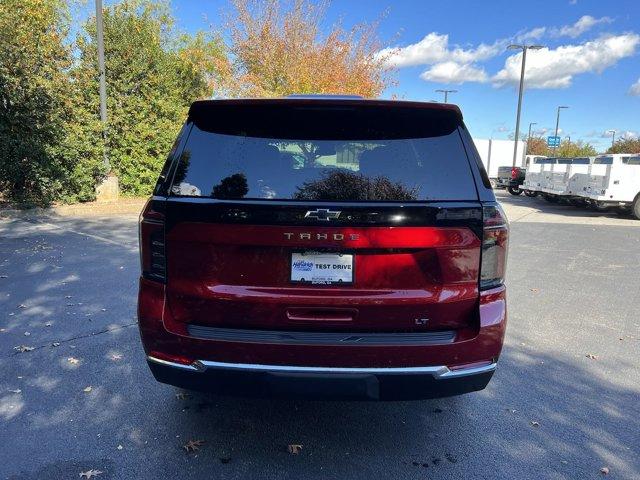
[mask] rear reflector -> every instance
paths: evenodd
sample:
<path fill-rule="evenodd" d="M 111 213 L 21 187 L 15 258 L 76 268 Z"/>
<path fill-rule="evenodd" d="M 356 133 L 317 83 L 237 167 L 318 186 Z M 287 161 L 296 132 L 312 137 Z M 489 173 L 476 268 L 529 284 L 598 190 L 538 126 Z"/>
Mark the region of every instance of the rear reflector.
<path fill-rule="evenodd" d="M 140 216 L 139 229 L 139 235 L 142 277 L 152 280 L 164 282 L 166 277 L 165 241 L 164 234 L 164 214 L 154 208 L 154 200 L 149 200 Z"/>
<path fill-rule="evenodd" d="M 480 289 L 485 290 L 502 285 L 505 277 L 508 248 L 509 227 L 507 218 L 499 204 L 483 207 L 483 233 L 482 256 L 480 278 Z"/>

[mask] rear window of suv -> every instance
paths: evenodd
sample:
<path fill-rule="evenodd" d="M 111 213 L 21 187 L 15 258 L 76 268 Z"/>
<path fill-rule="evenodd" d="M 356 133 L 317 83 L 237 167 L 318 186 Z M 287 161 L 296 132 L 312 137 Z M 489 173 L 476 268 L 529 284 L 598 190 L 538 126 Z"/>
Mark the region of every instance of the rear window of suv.
<path fill-rule="evenodd" d="M 300 104 L 260 105 L 218 105 L 205 103 L 190 114 L 191 129 L 174 176 L 171 189 L 171 196 L 204 197 L 228 200 L 250 199 L 318 201 L 418 201 L 477 200 L 476 188 L 460 132 L 461 120 L 457 112 L 444 109 L 342 105 L 334 106 Z"/>

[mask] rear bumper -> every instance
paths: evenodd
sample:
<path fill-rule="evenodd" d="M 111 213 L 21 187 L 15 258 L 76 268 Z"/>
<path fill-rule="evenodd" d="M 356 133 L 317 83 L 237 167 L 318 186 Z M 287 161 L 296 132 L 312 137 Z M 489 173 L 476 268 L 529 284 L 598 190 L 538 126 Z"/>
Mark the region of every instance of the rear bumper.
<path fill-rule="evenodd" d="M 451 370 L 445 366 L 393 368 L 352 368 L 241 364 L 207 361 L 197 361 L 192 364 L 181 364 L 149 356 L 147 360 L 154 377 L 161 382 L 187 389 L 212 392 L 227 395 L 266 398 L 298 398 L 336 400 L 414 400 L 457 395 L 484 389 L 496 369 L 496 363 Z"/>
<path fill-rule="evenodd" d="M 298 397 L 348 399 L 417 399 L 456 395 L 483 389 L 489 381 L 501 352 L 507 321 L 505 288 L 501 287 L 480 293 L 477 328 L 456 331 L 454 338 L 444 338 L 442 331 L 437 338 L 425 340 L 424 335 L 387 339 L 376 336 L 357 335 L 357 341 L 337 341 L 330 333 L 322 337 L 322 342 L 313 341 L 303 332 L 279 332 L 279 336 L 263 331 L 260 340 L 238 336 L 238 331 L 215 331 L 215 339 L 186 329 L 183 335 L 174 333 L 166 329 L 168 315 L 165 309 L 164 285 L 142 279 L 140 283 L 138 315 L 141 338 L 152 371 L 157 381 L 189 389 L 213 391 L 231 395 L 269 397 Z"/>

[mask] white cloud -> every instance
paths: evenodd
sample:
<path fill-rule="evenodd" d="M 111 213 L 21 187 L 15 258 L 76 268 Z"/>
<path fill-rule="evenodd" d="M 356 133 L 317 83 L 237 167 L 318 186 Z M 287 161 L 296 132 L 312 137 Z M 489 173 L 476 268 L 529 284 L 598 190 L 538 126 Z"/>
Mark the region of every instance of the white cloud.
<path fill-rule="evenodd" d="M 628 33 L 616 36 L 606 36 L 578 45 L 561 46 L 555 49 L 546 48 L 536 51 L 530 51 L 527 58 L 526 73 L 526 85 L 531 88 L 565 88 L 571 85 L 574 75 L 590 72 L 600 73 L 623 58 L 633 55 L 640 41 L 640 35 L 633 33 Z M 495 86 L 503 86 L 507 84 L 516 84 L 520 79 L 521 59 L 522 53 L 520 52 L 507 58 L 503 69 L 498 72 L 492 79 Z"/>
<path fill-rule="evenodd" d="M 640 96 L 640 78 L 630 87 L 629 94 L 636 96 Z"/>
<path fill-rule="evenodd" d="M 622 131 L 616 134 L 616 138 L 637 139 L 640 137 L 640 136 L 639 132 L 627 130 L 628 131 Z"/>
<path fill-rule="evenodd" d="M 547 31 L 547 27 L 537 27 L 537 28 L 517 34 L 515 38 L 517 42 L 525 42 L 533 40 L 537 40 L 543 37 Z"/>
<path fill-rule="evenodd" d="M 495 56 L 502 52 L 506 44 L 504 40 L 497 41 L 490 45 L 482 43 L 476 47 L 466 49 L 458 46 L 450 49 L 448 35 L 431 32 L 418 42 L 401 48 L 388 48 L 380 51 L 379 55 L 388 57 L 388 63 L 399 68 L 420 65 L 429 65 L 451 61 L 462 64 L 469 64 L 478 61 L 486 60 Z"/>
<path fill-rule="evenodd" d="M 599 24 L 607 24 L 613 21 L 610 17 L 602 17 L 597 19 L 589 15 L 584 15 L 572 25 L 566 25 L 562 27 L 553 29 L 550 32 L 552 36 L 557 37 L 567 36 L 573 38 L 577 37 Z"/>
<path fill-rule="evenodd" d="M 437 63 L 420 75 L 423 80 L 442 83 L 451 83 L 460 84 L 466 82 L 487 82 L 488 76 L 484 69 L 476 67 L 471 64 L 461 64 L 454 61 L 446 61 L 448 62 Z"/>

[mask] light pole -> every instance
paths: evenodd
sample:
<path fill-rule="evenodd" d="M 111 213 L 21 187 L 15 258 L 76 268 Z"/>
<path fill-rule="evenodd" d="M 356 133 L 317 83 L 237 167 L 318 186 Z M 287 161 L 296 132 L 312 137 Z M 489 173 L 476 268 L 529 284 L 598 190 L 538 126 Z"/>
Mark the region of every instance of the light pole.
<path fill-rule="evenodd" d="M 557 118 L 554 137 L 557 137 L 558 135 L 559 124 L 560 110 L 563 109 L 567 109 L 570 107 L 566 106 L 558 106 L 557 109 Z M 557 148 L 555 145 L 553 148 L 554 156 Z"/>
<path fill-rule="evenodd" d="M 544 48 L 544 46 L 540 45 L 511 44 L 506 48 L 510 50 L 516 50 L 518 49 L 522 51 L 521 71 L 518 102 L 515 134 L 513 160 L 512 166 L 515 167 L 516 163 L 518 139 L 519 135 L 520 117 L 524 85 L 525 69 L 527 50 L 531 49 L 534 50 L 538 50 Z"/>
<path fill-rule="evenodd" d="M 607 133 L 612 133 L 612 149 L 614 146 L 615 141 L 615 137 L 616 131 L 615 130 L 608 130 Z"/>
<path fill-rule="evenodd" d="M 434 91 L 440 93 L 444 93 L 444 103 L 448 103 L 448 93 L 457 93 L 457 90 L 452 89 L 448 90 L 442 89 L 438 89 Z"/>
<path fill-rule="evenodd" d="M 532 126 L 537 124 L 537 122 L 531 122 L 529 125 L 527 140 L 527 151 L 529 146 L 531 136 Z"/>
<path fill-rule="evenodd" d="M 99 80 L 100 110 L 100 115 L 103 128 L 103 139 L 104 145 L 103 160 L 107 175 L 110 170 L 110 165 L 107 154 L 106 148 L 107 126 L 106 86 L 105 69 L 104 48 L 103 19 L 102 0 L 95 0 L 96 12 L 97 48 L 98 52 Z"/>

